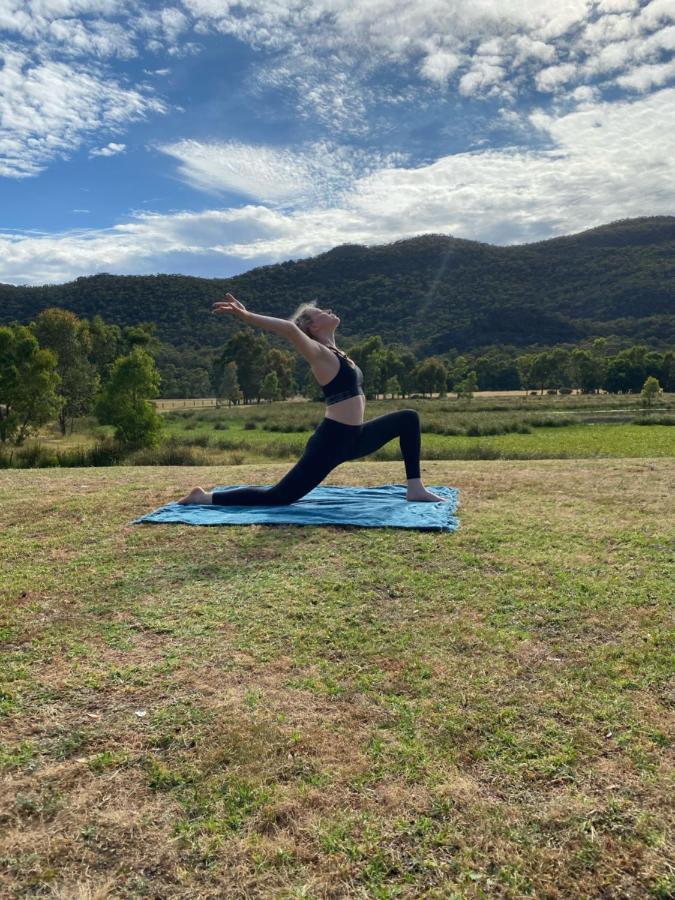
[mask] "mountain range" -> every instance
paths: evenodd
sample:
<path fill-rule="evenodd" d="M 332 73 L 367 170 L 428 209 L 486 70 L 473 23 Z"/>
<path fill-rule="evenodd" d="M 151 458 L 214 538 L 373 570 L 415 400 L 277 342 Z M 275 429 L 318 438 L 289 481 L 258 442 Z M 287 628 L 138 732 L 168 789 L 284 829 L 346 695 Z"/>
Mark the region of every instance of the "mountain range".
<path fill-rule="evenodd" d="M 230 291 L 255 313 L 288 318 L 299 303 L 316 298 L 320 305 L 329 307 L 342 318 L 336 341 L 348 345 L 378 333 L 386 345 L 408 346 L 420 357 L 452 351 L 467 352 L 494 345 L 509 345 L 520 348 L 580 342 L 598 336 L 616 336 L 660 348 L 675 345 L 675 217 L 663 216 L 618 221 L 571 235 L 523 245 L 497 246 L 434 233 L 379 246 L 342 245 L 315 257 L 259 267 L 230 278 L 204 279 L 173 274 L 129 276 L 100 273 L 60 285 L 22 286 L 0 284 L 0 325 L 16 321 L 27 324 L 45 307 L 58 306 L 90 319 L 98 313 L 106 322 L 126 325 L 155 321 L 159 339 L 179 348 L 216 348 L 240 325 L 238 321 L 210 315 L 211 303 Z"/>

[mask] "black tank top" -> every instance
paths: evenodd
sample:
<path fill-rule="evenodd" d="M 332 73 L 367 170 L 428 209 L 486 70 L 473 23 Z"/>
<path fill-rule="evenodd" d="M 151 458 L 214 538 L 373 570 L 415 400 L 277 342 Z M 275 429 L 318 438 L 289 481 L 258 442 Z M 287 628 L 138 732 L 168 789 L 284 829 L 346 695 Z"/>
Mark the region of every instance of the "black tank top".
<path fill-rule="evenodd" d="M 334 351 L 339 358 L 340 367 L 335 377 L 327 384 L 322 387 L 327 405 L 331 405 L 346 399 L 364 394 L 362 389 L 363 379 L 363 374 L 361 370 L 356 364 L 350 366 L 345 357 Z"/>

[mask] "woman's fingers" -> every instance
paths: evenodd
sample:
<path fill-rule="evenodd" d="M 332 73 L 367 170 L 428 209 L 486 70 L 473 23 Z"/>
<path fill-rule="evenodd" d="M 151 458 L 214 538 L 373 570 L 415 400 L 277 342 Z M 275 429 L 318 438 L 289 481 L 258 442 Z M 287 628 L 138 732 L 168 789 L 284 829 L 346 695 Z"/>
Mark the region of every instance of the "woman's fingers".
<path fill-rule="evenodd" d="M 216 301 L 212 304 L 212 312 L 230 312 L 234 313 L 245 310 L 245 308 L 229 291 L 226 295 L 226 300 Z"/>

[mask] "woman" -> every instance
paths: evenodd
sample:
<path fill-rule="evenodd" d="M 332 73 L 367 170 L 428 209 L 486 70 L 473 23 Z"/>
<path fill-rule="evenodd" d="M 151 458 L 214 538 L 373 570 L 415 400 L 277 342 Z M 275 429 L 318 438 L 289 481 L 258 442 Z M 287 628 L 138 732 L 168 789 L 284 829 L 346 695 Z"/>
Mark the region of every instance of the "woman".
<path fill-rule="evenodd" d="M 332 470 L 343 462 L 367 456 L 398 436 L 404 461 L 407 479 L 406 500 L 420 502 L 448 502 L 425 489 L 421 479 L 419 465 L 421 441 L 418 412 L 411 409 L 404 409 L 381 416 L 364 423 L 365 396 L 362 388 L 363 374 L 348 356 L 336 347 L 334 335 L 341 319 L 330 310 L 318 308 L 314 302 L 300 305 L 290 320 L 263 316 L 247 311 L 244 305 L 228 293 L 225 300 L 213 304 L 213 313 L 235 315 L 247 324 L 282 335 L 292 343 L 307 361 L 324 392 L 327 406 L 324 418 L 308 441 L 300 460 L 277 484 L 269 488 L 249 487 L 209 492 L 198 486 L 178 502 L 182 504 L 252 505 L 286 505 L 295 502 L 321 483 Z"/>

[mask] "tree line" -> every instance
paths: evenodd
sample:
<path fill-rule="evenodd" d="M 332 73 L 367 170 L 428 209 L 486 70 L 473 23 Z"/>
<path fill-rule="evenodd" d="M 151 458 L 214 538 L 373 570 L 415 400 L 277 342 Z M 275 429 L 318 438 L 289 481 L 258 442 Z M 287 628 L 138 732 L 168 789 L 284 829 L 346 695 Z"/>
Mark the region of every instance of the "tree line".
<path fill-rule="evenodd" d="M 0 328 L 0 441 L 20 444 L 41 425 L 56 420 L 63 435 L 72 430 L 75 418 L 94 414 L 100 423 L 114 425 L 116 438 L 130 445 L 151 446 L 159 441 L 161 418 L 150 401 L 161 396 L 185 397 L 214 396 L 218 403 L 234 404 L 281 400 L 298 395 L 317 401 L 324 396 L 307 363 L 295 353 L 275 344 L 281 339 L 249 328 L 238 329 L 206 363 L 204 356 L 189 350 L 187 360 L 178 349 L 163 345 L 156 335 L 156 324 L 147 321 L 123 327 L 105 322 L 99 314 L 90 321 L 55 306 L 42 311 L 28 327 L 17 322 Z M 675 391 L 675 353 L 636 345 L 613 352 L 609 341 L 600 337 L 585 346 L 561 346 L 526 354 L 513 347 L 494 347 L 478 354 L 449 353 L 418 359 L 412 351 L 399 344 L 387 347 L 379 334 L 349 345 L 347 352 L 363 371 L 366 398 L 447 395 L 470 397 L 477 390 L 499 390 L 640 392 L 648 378 L 653 378 L 660 390 Z M 180 363 L 192 363 L 181 381 Z"/>

